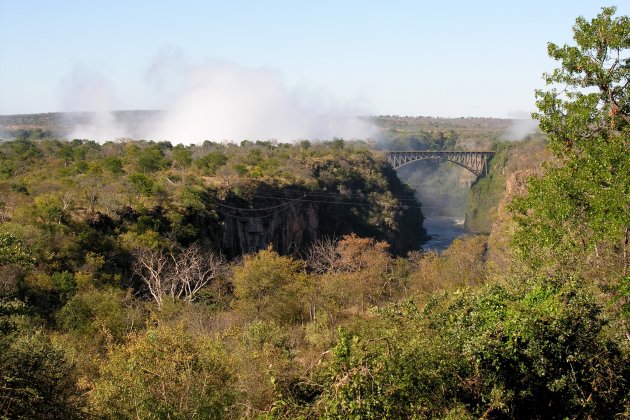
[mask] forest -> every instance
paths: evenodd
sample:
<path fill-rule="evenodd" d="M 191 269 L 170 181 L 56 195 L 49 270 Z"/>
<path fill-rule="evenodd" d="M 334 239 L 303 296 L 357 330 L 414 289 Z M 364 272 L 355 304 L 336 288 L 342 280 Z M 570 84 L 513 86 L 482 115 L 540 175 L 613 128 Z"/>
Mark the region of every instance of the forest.
<path fill-rule="evenodd" d="M 442 418 L 447 419 L 630 418 L 630 58 L 630 18 L 616 15 L 616 8 L 603 8 L 595 18 L 575 20 L 573 45 L 548 44 L 548 53 L 558 67 L 544 76 L 547 86 L 535 93 L 541 132 L 520 141 L 505 141 L 490 121 L 448 121 L 437 130 L 433 119 L 380 116 L 373 119 L 390 133 L 383 142 L 331 140 L 327 141 L 212 143 L 186 146 L 165 141 L 116 140 L 100 144 L 88 139 L 62 140 L 51 126 L 36 126 L 34 117 L 20 116 L 25 125 L 13 129 L 14 138 L 0 142 L 0 418 Z M 473 181 L 466 205 L 468 230 L 484 234 L 461 236 L 441 253 L 424 251 L 423 203 L 386 162 L 383 150 L 468 148 L 481 146 L 496 151 L 487 177 Z M 437 184 L 442 168 L 435 166 L 429 182 Z M 468 139 L 486 135 L 472 146 Z"/>

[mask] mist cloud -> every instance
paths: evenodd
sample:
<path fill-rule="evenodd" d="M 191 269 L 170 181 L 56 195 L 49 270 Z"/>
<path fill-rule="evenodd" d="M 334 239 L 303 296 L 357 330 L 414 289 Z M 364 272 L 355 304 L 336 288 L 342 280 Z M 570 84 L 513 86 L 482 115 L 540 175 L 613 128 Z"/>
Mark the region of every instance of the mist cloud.
<path fill-rule="evenodd" d="M 263 140 L 274 139 L 287 142 L 300 139 L 371 138 L 379 133 L 373 125 L 356 116 L 366 111 L 347 103 L 339 104 L 321 93 L 289 88 L 278 73 L 268 68 L 247 68 L 223 61 L 215 60 L 191 65 L 179 51 L 165 50 L 157 54 L 149 65 L 145 75 L 147 90 L 153 93 L 147 102 L 164 111 L 159 120 L 133 130 L 118 124 L 110 112 L 118 102 L 113 94 L 113 86 L 102 74 L 78 69 L 62 83 L 64 91 L 64 110 L 96 112 L 89 124 L 76 127 L 71 136 L 102 141 L 125 137 L 164 140 L 189 144 L 207 140 L 220 141 Z"/>
<path fill-rule="evenodd" d="M 508 131 L 503 136 L 504 140 L 517 141 L 525 139 L 529 135 L 538 131 L 538 121 L 532 119 L 528 113 L 524 112 L 517 112 L 510 115 L 512 117 L 510 127 Z"/>
<path fill-rule="evenodd" d="M 115 97 L 113 84 L 100 72 L 80 66 L 76 66 L 71 73 L 62 80 L 60 85 L 62 106 L 64 112 L 89 112 L 90 114 L 85 122 L 75 125 L 68 136 L 70 138 L 83 138 L 101 140 L 120 138 L 125 136 L 125 130 L 117 124 L 111 110 L 116 108 L 118 102 Z"/>

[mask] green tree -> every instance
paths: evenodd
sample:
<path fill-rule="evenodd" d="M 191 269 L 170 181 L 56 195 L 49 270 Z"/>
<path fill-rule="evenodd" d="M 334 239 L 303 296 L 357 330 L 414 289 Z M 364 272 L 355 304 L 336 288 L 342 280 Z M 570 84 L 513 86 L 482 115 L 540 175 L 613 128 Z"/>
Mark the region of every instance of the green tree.
<path fill-rule="evenodd" d="M 90 397 L 93 409 L 101 416 L 108 418 L 219 418 L 224 417 L 234 398 L 234 392 L 230 386 L 231 377 L 224 362 L 226 355 L 212 338 L 194 337 L 183 331 L 181 325 L 176 327 L 163 327 L 151 329 L 140 335 L 133 337 L 123 346 L 115 349 L 108 360 L 101 366 L 101 376 L 95 384 Z"/>
<path fill-rule="evenodd" d="M 0 399 L 0 418 L 79 418 L 79 392 L 75 385 L 75 379 L 72 367 L 65 358 L 61 350 L 51 345 L 43 332 L 28 333 L 23 331 L 19 334 L 8 337 L 0 336 Z"/>
<path fill-rule="evenodd" d="M 283 323 L 299 320 L 304 316 L 305 304 L 301 301 L 299 291 L 305 281 L 304 264 L 289 257 L 281 256 L 271 249 L 267 249 L 244 257 L 243 264 L 235 269 L 234 278 L 234 293 L 238 301 L 238 307 L 246 314 L 255 319 L 265 319 Z"/>
<path fill-rule="evenodd" d="M 65 219 L 71 206 L 71 201 L 67 195 L 56 193 L 46 193 L 36 197 L 34 201 L 34 213 L 44 225 L 61 225 Z"/>
<path fill-rule="evenodd" d="M 74 367 L 65 357 L 61 349 L 53 345 L 44 331 L 36 328 L 30 314 L 32 309 L 17 299 L 0 298 L 0 418 L 79 418 L 81 403 L 80 393 L 76 386 L 76 379 Z"/>
<path fill-rule="evenodd" d="M 195 164 L 207 174 L 209 175 L 213 175 L 216 173 L 217 169 L 226 164 L 228 160 L 228 158 L 224 153 L 216 151 L 218 152 L 212 152 L 196 160 Z"/>
<path fill-rule="evenodd" d="M 22 242 L 12 235 L 5 233 L 0 233 L 0 266 L 9 264 L 27 267 L 32 266 L 36 260 L 25 250 Z"/>
<path fill-rule="evenodd" d="M 103 160 L 103 164 L 104 168 L 111 172 L 113 174 L 117 174 L 115 175 L 121 174 L 124 172 L 122 162 L 120 158 L 113 156 L 109 156 L 104 159 Z"/>
<path fill-rule="evenodd" d="M 543 264 L 546 258 L 559 259 L 563 256 L 578 253 L 598 255 L 600 250 L 608 245 L 617 253 L 620 269 L 627 274 L 629 261 L 630 211 L 630 95 L 630 21 L 627 16 L 615 17 L 615 8 L 603 8 L 598 16 L 590 21 L 580 17 L 573 28 L 575 45 L 558 46 L 552 43 L 547 44 L 549 54 L 560 66 L 544 78 L 551 89 L 536 91 L 538 112 L 532 116 L 539 120 L 541 129 L 549 135 L 549 146 L 558 159 L 557 163 L 549 166 L 543 176 L 532 180 L 528 187 L 528 194 L 514 201 L 515 218 L 519 228 L 514 239 L 522 256 L 536 264 Z"/>
<path fill-rule="evenodd" d="M 172 153 L 173 160 L 174 164 L 182 170 L 182 171 L 192 163 L 192 153 L 190 149 L 180 144 L 179 144 L 173 148 Z"/>
<path fill-rule="evenodd" d="M 140 173 L 134 173 L 128 176 L 130 182 L 137 192 L 146 196 L 150 196 L 153 192 L 154 188 L 154 183 L 152 179 L 148 176 L 144 174 Z"/>
<path fill-rule="evenodd" d="M 62 327 L 76 337 L 81 344 L 84 350 L 89 347 L 104 351 L 106 345 L 117 344 L 123 342 L 126 334 L 133 330 L 133 323 L 139 321 L 139 317 L 133 309 L 132 300 L 129 295 L 120 290 L 110 287 L 101 289 L 91 288 L 80 292 L 73 296 L 57 314 L 57 318 Z"/>
<path fill-rule="evenodd" d="M 167 163 L 162 149 L 155 143 L 137 151 L 137 158 L 136 165 L 139 171 L 146 173 L 155 172 L 165 167 Z"/>

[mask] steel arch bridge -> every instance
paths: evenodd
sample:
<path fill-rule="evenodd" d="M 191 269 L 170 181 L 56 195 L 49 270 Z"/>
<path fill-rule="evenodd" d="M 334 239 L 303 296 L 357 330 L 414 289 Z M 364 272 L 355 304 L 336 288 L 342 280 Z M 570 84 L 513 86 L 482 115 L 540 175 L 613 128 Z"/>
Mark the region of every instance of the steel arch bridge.
<path fill-rule="evenodd" d="M 473 173 L 478 177 L 487 175 L 488 169 L 488 161 L 495 153 L 491 151 L 393 151 L 386 154 L 387 159 L 394 169 L 396 169 L 413 162 L 421 160 L 448 160 L 463 167 Z"/>

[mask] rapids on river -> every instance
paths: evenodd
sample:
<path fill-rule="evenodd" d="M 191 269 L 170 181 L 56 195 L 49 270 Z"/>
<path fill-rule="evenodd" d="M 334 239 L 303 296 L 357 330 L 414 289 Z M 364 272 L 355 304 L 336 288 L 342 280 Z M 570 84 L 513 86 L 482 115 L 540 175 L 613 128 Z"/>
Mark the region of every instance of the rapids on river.
<path fill-rule="evenodd" d="M 465 233 L 464 222 L 463 218 L 444 216 L 426 216 L 423 224 L 428 234 L 431 238 L 421 246 L 424 251 L 435 251 L 440 252 L 444 250 L 459 236 Z"/>

